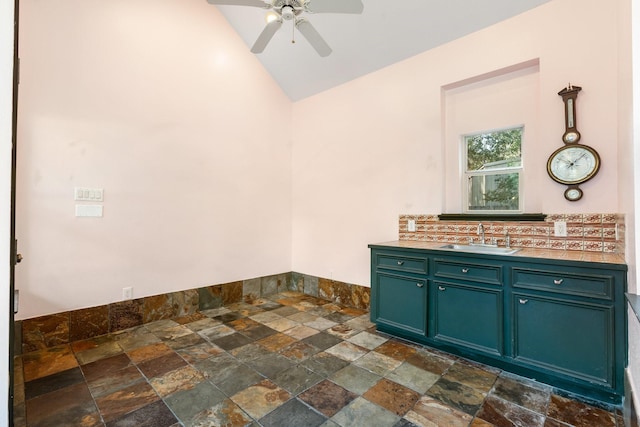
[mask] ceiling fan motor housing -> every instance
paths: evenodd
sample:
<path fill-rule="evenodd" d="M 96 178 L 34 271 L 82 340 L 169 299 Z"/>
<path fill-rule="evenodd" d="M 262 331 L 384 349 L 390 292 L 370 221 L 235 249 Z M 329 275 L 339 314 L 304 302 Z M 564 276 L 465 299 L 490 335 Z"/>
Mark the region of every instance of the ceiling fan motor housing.
<path fill-rule="evenodd" d="M 295 13 L 293 8 L 290 6 L 284 6 L 281 11 L 281 15 L 284 20 L 291 20 L 295 17 Z"/>
<path fill-rule="evenodd" d="M 303 0 L 275 0 L 272 6 L 275 11 L 285 20 L 291 20 L 293 19 L 304 11 L 305 1 Z"/>
<path fill-rule="evenodd" d="M 275 9 L 279 9 L 285 6 L 290 6 L 294 8 L 303 8 L 306 2 L 303 0 L 274 0 L 271 6 Z"/>

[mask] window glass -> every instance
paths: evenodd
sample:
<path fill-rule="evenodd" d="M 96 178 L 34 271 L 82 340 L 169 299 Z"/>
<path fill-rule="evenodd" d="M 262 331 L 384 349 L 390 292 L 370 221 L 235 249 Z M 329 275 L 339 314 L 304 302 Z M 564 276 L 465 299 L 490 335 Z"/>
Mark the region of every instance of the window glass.
<path fill-rule="evenodd" d="M 464 136 L 464 148 L 466 169 L 465 174 L 466 178 L 465 205 L 467 211 L 492 211 L 507 211 L 512 212 L 521 210 L 521 199 L 522 139 L 523 127 L 502 130 Z"/>

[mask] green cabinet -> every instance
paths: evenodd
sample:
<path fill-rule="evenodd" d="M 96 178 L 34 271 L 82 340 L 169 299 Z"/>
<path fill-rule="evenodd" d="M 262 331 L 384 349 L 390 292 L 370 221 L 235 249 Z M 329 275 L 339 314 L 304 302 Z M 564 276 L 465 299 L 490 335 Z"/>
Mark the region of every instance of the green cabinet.
<path fill-rule="evenodd" d="M 503 355 L 503 335 L 502 290 L 447 282 L 433 282 L 431 296 L 433 318 L 431 335 L 437 341 L 449 343 L 474 349 L 478 351 L 495 355 Z"/>
<path fill-rule="evenodd" d="M 407 277 L 382 272 L 377 275 L 376 287 L 378 296 L 375 322 L 403 330 L 412 335 L 424 335 L 426 331 L 426 319 L 427 283 L 426 279 Z"/>
<path fill-rule="evenodd" d="M 430 289 L 431 312 L 433 319 L 429 335 L 436 341 L 461 346 L 492 355 L 501 355 L 503 351 L 503 266 L 498 263 L 477 260 L 471 261 L 461 257 L 444 257 L 438 256 L 433 258 L 434 281 Z"/>
<path fill-rule="evenodd" d="M 627 266 L 623 264 L 593 263 L 532 257 L 455 253 L 433 249 L 389 246 L 371 244 L 371 318 L 379 330 L 405 338 L 525 376 L 589 398 L 609 403 L 620 403 L 624 392 L 623 381 L 627 358 L 626 312 L 624 302 Z"/>
<path fill-rule="evenodd" d="M 548 370 L 564 375 L 607 387 L 615 386 L 614 369 L 614 307 L 604 304 L 579 302 L 541 295 L 513 294 L 514 314 L 514 346 L 513 355 L 515 360 L 520 363 Z"/>
<path fill-rule="evenodd" d="M 377 324 L 389 328 L 392 333 L 394 332 L 408 338 L 419 338 L 425 336 L 427 325 L 428 262 L 426 257 L 418 257 L 392 253 L 376 252 L 373 263 L 373 285 L 377 298 L 371 302 L 371 321 Z"/>
<path fill-rule="evenodd" d="M 621 369 L 624 365 L 625 339 L 619 335 L 626 328 L 619 323 L 624 321 L 622 301 L 622 295 L 616 294 L 624 289 L 625 279 L 618 272 L 602 268 L 594 268 L 587 264 L 581 267 L 552 265 L 513 265 L 512 270 L 513 354 L 514 360 L 525 366 L 531 366 L 550 371 L 560 376 L 599 385 L 606 389 L 618 389 L 622 384 Z"/>

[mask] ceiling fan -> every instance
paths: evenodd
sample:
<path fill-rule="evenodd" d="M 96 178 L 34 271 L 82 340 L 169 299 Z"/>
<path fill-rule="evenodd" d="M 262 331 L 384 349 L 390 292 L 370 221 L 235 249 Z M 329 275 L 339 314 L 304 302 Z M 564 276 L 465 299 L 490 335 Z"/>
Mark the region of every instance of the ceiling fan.
<path fill-rule="evenodd" d="M 207 0 L 209 4 L 220 5 L 250 6 L 274 10 L 273 19 L 269 21 L 251 49 L 252 53 L 261 53 L 275 34 L 285 21 L 293 21 L 295 27 L 299 30 L 320 56 L 325 57 L 332 53 L 331 48 L 308 20 L 299 16 L 305 12 L 312 13 L 336 13 L 361 14 L 364 8 L 362 0 Z"/>

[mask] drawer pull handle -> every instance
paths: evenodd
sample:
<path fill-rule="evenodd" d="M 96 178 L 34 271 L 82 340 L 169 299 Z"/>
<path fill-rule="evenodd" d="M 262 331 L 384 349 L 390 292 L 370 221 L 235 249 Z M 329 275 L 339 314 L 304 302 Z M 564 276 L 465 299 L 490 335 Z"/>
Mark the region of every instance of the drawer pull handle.
<path fill-rule="evenodd" d="M 563 279 L 554 279 L 554 284 L 557 285 L 561 285 L 563 283 Z"/>
<path fill-rule="evenodd" d="M 404 263 L 404 261 L 397 261 L 397 265 L 402 266 Z"/>
<path fill-rule="evenodd" d="M 469 272 L 469 268 L 462 268 L 462 273 L 466 273 L 465 274 Z"/>
<path fill-rule="evenodd" d="M 441 291 L 445 291 L 446 289 L 445 287 L 441 286 L 440 286 L 437 288 Z"/>
<path fill-rule="evenodd" d="M 424 286 L 424 284 L 422 283 L 418 283 L 415 285 L 419 288 L 425 287 Z"/>
<path fill-rule="evenodd" d="M 519 299 L 519 303 L 524 305 L 525 304 L 529 303 L 528 302 L 528 299 Z"/>

